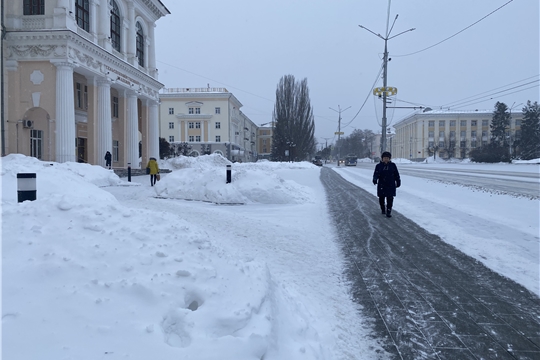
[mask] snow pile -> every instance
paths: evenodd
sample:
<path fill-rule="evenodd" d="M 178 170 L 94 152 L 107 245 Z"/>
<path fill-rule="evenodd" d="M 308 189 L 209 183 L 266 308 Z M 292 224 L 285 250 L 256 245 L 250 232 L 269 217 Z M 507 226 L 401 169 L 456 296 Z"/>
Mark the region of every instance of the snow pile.
<path fill-rule="evenodd" d="M 259 259 L 243 256 L 235 250 L 223 246 L 225 233 L 208 232 L 203 223 L 212 224 L 212 218 L 202 220 L 201 224 L 186 220 L 178 213 L 143 208 L 153 191 L 221 202 L 293 203 L 308 201 L 310 190 L 294 182 L 282 180 L 270 165 L 249 175 L 246 167 L 235 166 L 233 184 L 225 184 L 225 170 L 221 167 L 204 166 L 204 157 L 200 164 L 165 175 L 155 188 L 135 183 L 129 187 L 112 172 L 101 167 L 75 163 L 45 163 L 18 154 L 2 158 L 3 322 L 3 354 L 6 358 L 29 359 L 171 359 L 175 358 L 212 359 L 321 359 L 329 351 L 321 346 L 320 333 L 313 328 L 313 316 L 291 292 L 274 279 L 267 265 Z M 38 200 L 16 203 L 16 175 L 20 171 L 37 173 Z M 126 207 L 107 191 L 112 184 L 129 194 L 142 207 Z"/>
<path fill-rule="evenodd" d="M 226 184 L 226 175 L 227 169 L 226 165 L 230 163 L 220 155 L 206 155 L 198 158 L 186 157 L 179 157 L 165 161 L 161 166 L 165 168 L 169 166 L 180 170 L 172 172 L 155 186 L 157 195 L 166 198 L 206 201 L 222 204 L 297 204 L 309 201 L 311 197 L 311 190 L 295 182 L 282 179 L 275 170 L 280 169 L 312 169 L 317 167 L 309 163 L 283 163 L 263 162 L 255 166 L 251 163 L 234 163 L 231 167 L 231 183 Z"/>

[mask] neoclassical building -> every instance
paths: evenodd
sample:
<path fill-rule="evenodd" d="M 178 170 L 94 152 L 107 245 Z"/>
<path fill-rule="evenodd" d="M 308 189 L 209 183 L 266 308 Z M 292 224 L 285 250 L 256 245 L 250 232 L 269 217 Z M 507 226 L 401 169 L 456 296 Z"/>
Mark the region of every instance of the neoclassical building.
<path fill-rule="evenodd" d="M 164 85 L 158 81 L 155 54 L 154 29 L 157 20 L 170 13 L 160 0 L 18 0 L 6 2 L 3 17 L 6 37 L 2 42 L 4 79 L 3 154 L 20 153 L 47 161 L 65 162 L 76 161 L 104 165 L 104 154 L 109 150 L 113 156 L 113 167 L 122 168 L 130 165 L 136 169 L 151 156 L 159 157 L 159 91 Z"/>
<path fill-rule="evenodd" d="M 232 161 L 247 162 L 256 161 L 258 157 L 257 146 L 258 127 L 240 110 L 242 103 L 231 93 L 225 88 L 208 88 L 166 88 L 161 91 L 160 98 L 160 133 L 162 137 L 174 146 L 180 143 L 187 143 L 191 148 L 191 156 L 213 153 L 218 153 Z"/>
<path fill-rule="evenodd" d="M 462 158 L 468 158 L 471 150 L 488 144 L 491 136 L 490 124 L 493 117 L 493 111 L 488 110 L 478 111 L 466 111 L 434 110 L 418 111 L 394 124 L 395 134 L 389 138 L 389 147 L 394 158 L 402 158 L 414 160 L 421 160 L 433 155 L 445 157 Z M 520 112 L 511 112 L 510 126 L 507 130 L 508 141 L 513 145 L 521 136 L 521 122 L 524 115 Z M 514 145 L 509 151 L 515 151 Z"/>

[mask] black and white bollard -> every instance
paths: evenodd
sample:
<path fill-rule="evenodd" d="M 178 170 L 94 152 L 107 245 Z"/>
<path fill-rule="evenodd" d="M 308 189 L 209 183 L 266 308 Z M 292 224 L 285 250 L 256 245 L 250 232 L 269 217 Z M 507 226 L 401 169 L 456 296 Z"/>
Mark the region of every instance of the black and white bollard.
<path fill-rule="evenodd" d="M 228 166 L 227 164 L 226 177 L 226 183 L 231 183 L 231 167 L 233 167 L 229 164 Z"/>
<path fill-rule="evenodd" d="M 17 184 L 18 202 L 20 203 L 24 201 L 32 201 L 36 200 L 37 196 L 36 179 L 36 173 L 17 173 Z"/>
<path fill-rule="evenodd" d="M 128 169 L 127 167 L 128 173 L 128 182 L 131 182 L 131 163 L 128 163 Z"/>

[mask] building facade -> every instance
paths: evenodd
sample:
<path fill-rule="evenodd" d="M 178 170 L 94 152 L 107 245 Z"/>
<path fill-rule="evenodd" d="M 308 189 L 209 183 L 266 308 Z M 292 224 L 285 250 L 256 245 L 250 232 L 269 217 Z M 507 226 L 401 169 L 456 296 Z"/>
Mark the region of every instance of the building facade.
<path fill-rule="evenodd" d="M 6 153 L 20 153 L 44 160 L 62 162 L 75 161 L 105 165 L 104 155 L 109 150 L 113 156 L 113 167 L 140 167 L 151 156 L 159 156 L 159 133 L 158 112 L 159 90 L 164 86 L 158 80 L 155 55 L 154 29 L 156 20 L 170 13 L 160 0 L 22 0 L 5 2 L 4 20 L 6 35 L 3 44 L 5 134 L 3 146 Z"/>
<path fill-rule="evenodd" d="M 414 160 L 422 160 L 433 155 L 444 158 L 468 158 L 469 151 L 488 144 L 491 137 L 490 126 L 494 111 L 458 111 L 431 110 L 413 114 L 405 118 L 394 125 L 395 133 L 389 142 L 389 147 L 394 158 L 404 158 Z M 510 126 L 507 131 L 507 137 L 511 145 L 520 138 L 521 134 L 520 126 L 524 115 L 520 112 L 511 112 Z M 513 151 L 511 146 L 509 151 Z"/>
<path fill-rule="evenodd" d="M 268 123 L 264 124 L 258 128 L 257 137 L 257 143 L 258 159 L 271 159 L 272 144 L 274 124 L 272 121 Z"/>
<path fill-rule="evenodd" d="M 173 145 L 181 143 L 187 143 L 191 149 L 189 155 L 196 156 L 205 154 L 218 153 L 232 161 L 245 162 L 252 162 L 258 159 L 257 142 L 258 127 L 239 109 L 243 106 L 238 99 L 225 88 L 208 88 L 166 88 L 161 91 L 159 116 L 160 122 L 160 136 Z"/>

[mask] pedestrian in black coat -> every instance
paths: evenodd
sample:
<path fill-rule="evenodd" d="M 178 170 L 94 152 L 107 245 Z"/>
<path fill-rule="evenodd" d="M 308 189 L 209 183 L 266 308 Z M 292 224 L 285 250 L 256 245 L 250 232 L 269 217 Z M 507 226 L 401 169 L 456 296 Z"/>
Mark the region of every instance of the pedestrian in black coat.
<path fill-rule="evenodd" d="M 395 163 L 391 162 L 391 153 L 386 151 L 381 154 L 382 161 L 376 165 L 373 177 L 373 184 L 377 186 L 377 195 L 379 198 L 379 203 L 381 208 L 382 214 L 386 214 L 387 217 L 391 217 L 391 212 L 393 205 L 393 197 L 396 196 L 396 188 L 400 187 L 401 183 L 399 172 Z M 386 208 L 385 205 L 385 198 L 386 200 Z"/>
<path fill-rule="evenodd" d="M 108 167 L 108 169 L 111 169 L 111 164 L 112 156 L 110 152 L 108 151 L 107 151 L 104 158 L 106 162 L 106 167 Z"/>

